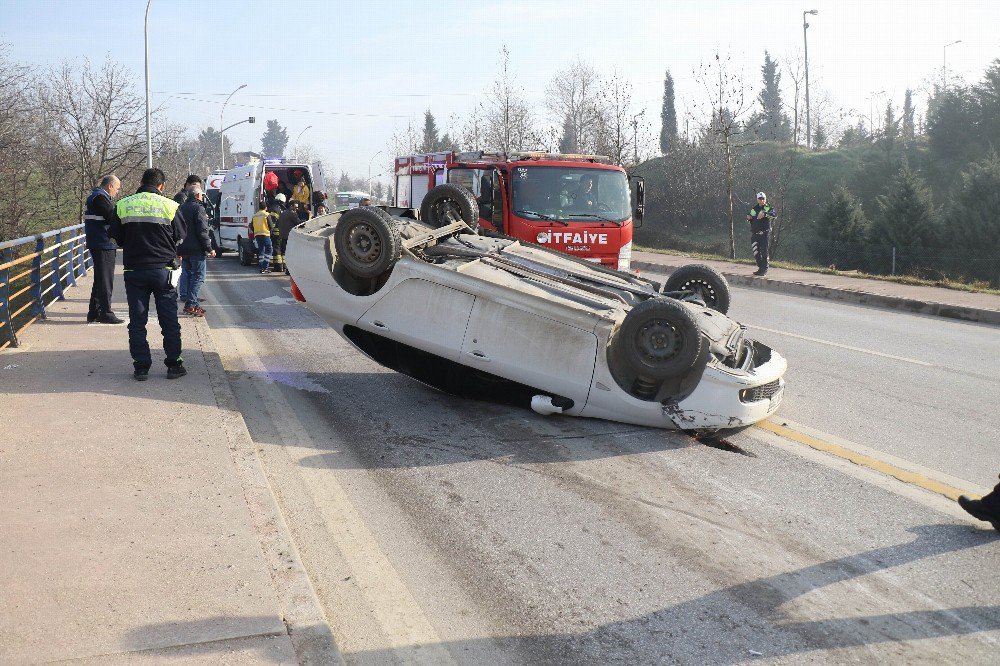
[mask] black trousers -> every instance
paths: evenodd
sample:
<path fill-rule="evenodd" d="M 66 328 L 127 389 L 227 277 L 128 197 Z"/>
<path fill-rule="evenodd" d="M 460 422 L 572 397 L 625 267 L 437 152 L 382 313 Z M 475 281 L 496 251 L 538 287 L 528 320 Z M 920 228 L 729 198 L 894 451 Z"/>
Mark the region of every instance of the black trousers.
<path fill-rule="evenodd" d="M 768 253 L 769 233 L 768 229 L 763 231 L 752 232 L 751 237 L 751 246 L 759 272 L 766 272 L 768 269 Z"/>
<path fill-rule="evenodd" d="M 90 300 L 88 318 L 96 318 L 112 313 L 111 300 L 113 288 L 113 278 L 116 259 L 116 249 L 91 249 L 94 273 L 92 291 Z"/>
<path fill-rule="evenodd" d="M 135 367 L 148 370 L 152 363 L 150 350 L 147 339 L 146 327 L 148 319 L 150 296 L 154 298 L 163 340 L 166 366 L 180 365 L 182 361 L 181 354 L 181 330 L 177 313 L 177 291 L 170 283 L 168 270 L 164 268 L 152 269 L 127 270 L 124 275 L 125 289 L 129 307 L 129 321 L 128 328 L 130 353 Z"/>

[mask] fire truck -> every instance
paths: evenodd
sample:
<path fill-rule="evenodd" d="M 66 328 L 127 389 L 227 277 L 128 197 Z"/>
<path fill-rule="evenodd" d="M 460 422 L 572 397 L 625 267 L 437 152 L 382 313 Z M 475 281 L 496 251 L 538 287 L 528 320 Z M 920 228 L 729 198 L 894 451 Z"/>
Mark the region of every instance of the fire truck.
<path fill-rule="evenodd" d="M 461 185 L 473 193 L 479 205 L 481 229 L 538 244 L 615 269 L 626 271 L 630 269 L 633 227 L 641 224 L 644 205 L 643 183 L 640 177 L 628 177 L 624 170 L 602 156 L 541 153 L 537 152 L 495 153 L 477 151 L 428 153 L 398 157 L 395 161 L 395 206 L 403 208 L 419 208 L 425 194 L 436 185 L 447 183 Z"/>

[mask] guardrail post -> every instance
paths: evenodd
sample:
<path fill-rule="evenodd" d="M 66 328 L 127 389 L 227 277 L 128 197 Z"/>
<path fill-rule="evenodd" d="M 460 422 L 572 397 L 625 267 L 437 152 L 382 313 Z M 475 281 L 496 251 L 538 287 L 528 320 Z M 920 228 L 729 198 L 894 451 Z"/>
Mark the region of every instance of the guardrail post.
<path fill-rule="evenodd" d="M 69 270 L 67 273 L 67 287 L 77 286 L 76 285 L 79 239 L 73 240 L 69 255 Z M 75 232 L 73 232 L 74 239 L 76 235 Z"/>
<path fill-rule="evenodd" d="M 62 281 L 62 270 L 60 266 L 61 255 L 65 253 L 62 244 L 62 232 L 60 231 L 55 234 L 55 245 L 52 258 L 53 268 L 52 267 L 54 284 L 53 290 L 55 298 L 60 301 L 65 300 Z"/>
<path fill-rule="evenodd" d="M 34 315 L 42 319 L 46 317 L 42 295 L 41 274 L 42 256 L 44 252 L 44 240 L 40 235 L 36 241 L 36 256 L 32 259 L 31 282 L 32 284 L 33 304 L 32 310 Z"/>
<path fill-rule="evenodd" d="M 19 346 L 17 336 L 12 324 L 9 299 L 10 293 L 10 283 L 9 285 L 10 272 L 9 268 L 2 268 L 0 271 L 0 304 L 0 324 L 2 322 L 4 334 L 10 342 L 10 346 L 15 347 Z M 0 264 L 6 264 L 12 262 L 14 257 L 13 248 L 7 248 L 0 251 Z"/>

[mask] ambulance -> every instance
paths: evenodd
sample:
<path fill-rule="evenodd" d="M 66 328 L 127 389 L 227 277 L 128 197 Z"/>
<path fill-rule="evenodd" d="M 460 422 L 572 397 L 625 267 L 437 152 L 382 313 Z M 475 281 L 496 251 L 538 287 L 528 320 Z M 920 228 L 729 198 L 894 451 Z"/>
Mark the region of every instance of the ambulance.
<path fill-rule="evenodd" d="M 277 193 L 284 193 L 287 199 L 291 198 L 292 188 L 303 176 L 311 192 L 324 191 L 324 185 L 321 165 L 317 163 L 312 165 L 288 162 L 283 158 L 270 158 L 263 160 L 254 158 L 225 172 L 221 184 L 216 244 L 222 251 L 237 251 L 242 265 L 252 265 L 255 261 L 256 249 L 252 240 L 251 220 L 255 212 L 269 203 Z M 267 187 L 267 181 L 277 182 L 275 187 Z M 311 201 L 310 210 L 315 214 L 315 206 Z M 274 178 L 268 178 L 268 174 L 274 174 Z"/>
<path fill-rule="evenodd" d="M 404 155 L 395 159 L 395 205 L 400 208 L 420 209 L 424 196 L 435 186 L 445 183 L 457 184 L 472 192 L 478 202 L 480 213 L 479 228 L 488 233 L 499 234 L 537 244 L 621 271 L 630 270 L 633 228 L 641 224 L 644 207 L 643 180 L 638 177 L 629 177 L 623 169 L 602 156 L 532 152 L 450 152 Z"/>

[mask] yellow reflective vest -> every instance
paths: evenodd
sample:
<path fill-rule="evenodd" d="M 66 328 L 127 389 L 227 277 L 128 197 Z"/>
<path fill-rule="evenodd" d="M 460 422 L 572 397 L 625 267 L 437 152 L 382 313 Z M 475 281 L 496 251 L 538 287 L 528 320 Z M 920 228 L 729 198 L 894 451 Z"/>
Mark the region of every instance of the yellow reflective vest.
<path fill-rule="evenodd" d="M 267 210 L 260 210 L 252 217 L 252 228 L 255 236 L 271 236 L 272 220 L 272 216 Z"/>

